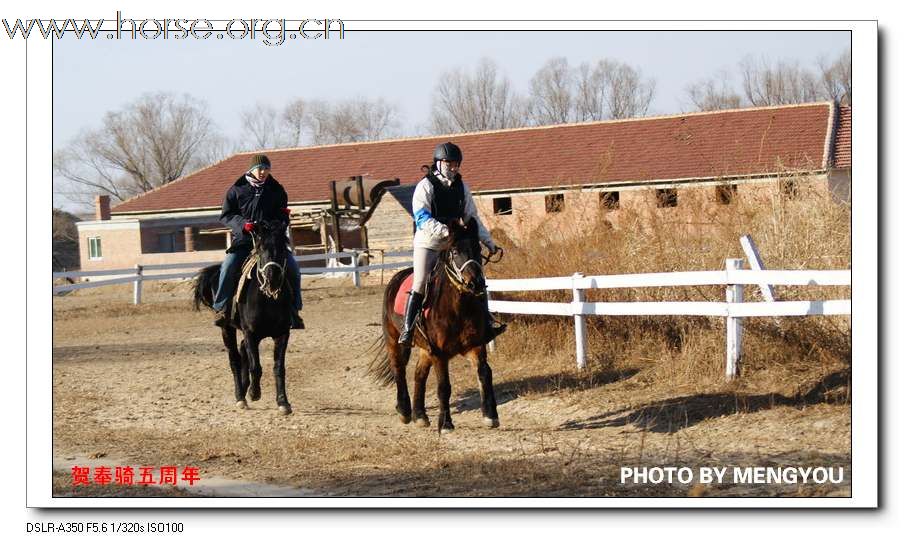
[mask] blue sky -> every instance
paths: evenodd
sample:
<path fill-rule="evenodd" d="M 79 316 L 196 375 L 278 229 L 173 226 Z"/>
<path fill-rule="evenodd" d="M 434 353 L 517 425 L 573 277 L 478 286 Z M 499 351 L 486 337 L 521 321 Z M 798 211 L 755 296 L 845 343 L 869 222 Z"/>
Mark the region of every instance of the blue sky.
<path fill-rule="evenodd" d="M 813 66 L 821 55 L 833 60 L 849 46 L 849 32 L 805 31 L 672 31 L 560 32 L 512 31 L 504 32 L 347 32 L 345 40 L 290 41 L 274 48 L 248 40 L 77 40 L 68 38 L 54 43 L 53 145 L 56 150 L 84 129 L 96 127 L 105 112 L 118 109 L 147 92 L 164 91 L 190 94 L 206 101 L 219 130 L 233 140 L 240 136 L 239 113 L 259 101 L 279 107 L 294 98 L 318 99 L 383 98 L 399 108 L 402 133 L 421 133 L 428 120 L 433 88 L 440 74 L 455 67 L 471 69 L 484 57 L 493 59 L 519 92 L 526 93 L 531 76 L 551 57 L 564 56 L 574 65 L 607 57 L 631 64 L 656 80 L 656 90 L 650 114 L 665 114 L 689 110 L 684 90 L 688 84 L 713 75 L 722 68 L 732 73 L 745 55 L 764 56 L 773 60 L 797 60 L 804 66 Z"/>

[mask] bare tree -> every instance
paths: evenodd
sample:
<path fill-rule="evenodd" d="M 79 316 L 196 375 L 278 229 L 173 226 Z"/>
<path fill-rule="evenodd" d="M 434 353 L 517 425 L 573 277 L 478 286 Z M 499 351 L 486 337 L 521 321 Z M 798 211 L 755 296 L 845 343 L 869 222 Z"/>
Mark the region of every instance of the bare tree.
<path fill-rule="evenodd" d="M 585 63 L 580 66 L 577 77 L 577 120 L 588 120 L 622 119 L 641 116 L 647 113 L 655 90 L 655 81 L 651 79 L 644 79 L 640 71 L 626 64 L 608 59 L 602 59 L 593 66 Z"/>
<path fill-rule="evenodd" d="M 254 149 L 265 149 L 282 147 L 285 141 L 278 111 L 274 107 L 258 101 L 253 107 L 241 112 L 241 125 L 244 137 L 243 141 L 247 147 Z"/>
<path fill-rule="evenodd" d="M 573 70 L 569 65 L 567 59 L 563 57 L 549 59 L 530 80 L 530 93 L 529 108 L 530 118 L 533 123 L 540 125 L 562 124 L 575 121 L 576 116 L 574 96 L 574 86 L 575 80 Z"/>
<path fill-rule="evenodd" d="M 307 103 L 305 114 L 303 118 L 303 123 L 312 144 L 326 144 L 330 142 L 331 128 L 330 130 L 332 111 L 332 107 L 326 101 L 320 100 L 312 100 Z"/>
<path fill-rule="evenodd" d="M 213 133 L 205 140 L 204 144 L 199 150 L 196 156 L 196 161 L 192 163 L 195 169 L 211 165 L 221 161 L 238 152 L 241 148 L 238 143 L 219 134 Z"/>
<path fill-rule="evenodd" d="M 740 64 L 744 93 L 747 101 L 754 106 L 764 106 L 803 103 L 816 101 L 821 98 L 818 79 L 813 72 L 799 66 L 798 62 L 782 61 L 771 63 L 764 58 L 758 61 L 748 55 Z"/>
<path fill-rule="evenodd" d="M 90 196 L 99 193 L 110 194 L 119 201 L 174 180 L 198 166 L 206 144 L 213 131 L 204 102 L 187 95 L 177 96 L 166 93 L 146 94 L 121 110 L 108 112 L 103 118 L 100 129 L 84 131 L 64 148 L 54 152 L 54 172 L 68 186 L 59 192 L 78 203 L 90 202 Z"/>
<path fill-rule="evenodd" d="M 849 47 L 831 64 L 827 63 L 824 58 L 820 59 L 818 63 L 821 74 L 822 92 L 827 99 L 836 101 L 848 105 L 852 104 L 852 84 L 851 51 Z"/>
<path fill-rule="evenodd" d="M 362 99 L 358 99 L 353 102 L 353 110 L 360 124 L 360 132 L 365 140 L 375 140 L 393 136 L 399 127 L 399 114 L 397 108 L 381 98 L 373 102 Z"/>
<path fill-rule="evenodd" d="M 483 59 L 471 76 L 458 69 L 445 73 L 441 76 L 434 93 L 431 117 L 431 129 L 437 133 L 451 133 L 520 127 L 526 125 L 527 117 L 524 100 L 517 96 L 507 78 L 499 74 L 495 63 L 488 59 Z"/>
<path fill-rule="evenodd" d="M 307 105 L 303 124 L 314 145 L 369 141 L 389 137 L 397 126 L 398 113 L 396 107 L 381 99 L 374 101 L 358 98 L 333 104 L 322 101 L 309 101 Z"/>
<path fill-rule="evenodd" d="M 700 111 L 709 111 L 739 108 L 742 101 L 741 96 L 735 92 L 730 85 L 730 78 L 728 72 L 724 70 L 720 70 L 715 77 L 702 80 L 690 85 L 686 89 L 687 96 L 696 109 Z"/>
<path fill-rule="evenodd" d="M 52 262 L 54 271 L 70 270 L 79 267 L 78 231 L 75 224 L 79 219 L 72 214 L 60 209 L 54 208 L 52 214 Z"/>
<path fill-rule="evenodd" d="M 281 120 L 286 137 L 286 146 L 296 147 L 301 145 L 305 129 L 306 117 L 308 109 L 307 103 L 302 99 L 298 98 L 293 100 L 283 109 Z"/>

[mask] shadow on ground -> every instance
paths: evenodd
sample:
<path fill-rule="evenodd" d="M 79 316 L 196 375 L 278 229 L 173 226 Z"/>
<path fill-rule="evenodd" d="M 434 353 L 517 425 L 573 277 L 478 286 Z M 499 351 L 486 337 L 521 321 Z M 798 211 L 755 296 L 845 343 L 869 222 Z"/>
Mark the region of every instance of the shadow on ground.
<path fill-rule="evenodd" d="M 780 406 L 799 407 L 821 403 L 849 403 L 851 371 L 847 369 L 829 374 L 818 381 L 809 389 L 789 397 L 779 393 L 756 394 L 720 393 L 692 395 L 666 399 L 634 407 L 625 408 L 578 420 L 567 421 L 560 426 L 560 430 L 579 430 L 631 425 L 648 432 L 671 433 L 696 424 L 706 419 L 739 413 L 751 413 Z"/>
<path fill-rule="evenodd" d="M 533 376 L 494 384 L 495 392 L 498 406 L 513 400 L 525 394 L 548 394 L 564 390 L 587 390 L 627 379 L 638 373 L 640 369 L 622 369 L 624 370 L 606 371 L 592 374 L 560 373 Z M 457 413 L 480 408 L 481 397 L 478 389 L 470 389 L 463 392 L 451 405 Z"/>

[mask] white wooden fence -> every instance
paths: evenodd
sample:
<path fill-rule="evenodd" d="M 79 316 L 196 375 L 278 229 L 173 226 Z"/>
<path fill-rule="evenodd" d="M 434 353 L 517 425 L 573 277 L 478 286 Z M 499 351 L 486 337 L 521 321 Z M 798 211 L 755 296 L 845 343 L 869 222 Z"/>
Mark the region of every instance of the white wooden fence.
<path fill-rule="evenodd" d="M 774 270 L 741 270 L 742 259 L 727 259 L 725 271 L 705 271 L 584 276 L 580 273 L 565 277 L 487 280 L 488 293 L 560 290 L 572 292 L 571 302 L 537 302 L 489 300 L 491 311 L 510 314 L 572 316 L 574 320 L 577 368 L 582 369 L 586 366 L 586 316 L 626 316 L 669 315 L 725 317 L 726 321 L 726 377 L 738 377 L 741 354 L 742 321 L 743 317 L 779 317 L 821 315 L 851 315 L 851 300 L 795 301 L 773 301 L 771 285 L 817 286 L 851 286 L 850 270 L 806 271 Z M 54 272 L 52 278 L 113 277 L 108 279 L 53 286 L 53 293 L 58 294 L 77 289 L 127 283 L 134 283 L 133 303 L 141 303 L 142 281 L 193 278 L 198 269 L 218 262 L 199 262 L 178 264 L 138 265 L 132 268 L 92 271 Z M 607 289 L 682 286 L 725 286 L 726 301 L 585 302 L 586 289 Z M 381 264 L 360 265 L 363 256 L 376 257 L 373 251 L 361 250 L 336 253 L 296 256 L 298 263 L 327 259 L 352 259 L 354 265 L 325 267 L 300 267 L 301 275 L 348 274 L 357 288 L 361 286 L 360 273 L 377 270 L 394 270 L 412 266 L 412 261 L 386 263 L 384 258 L 411 257 L 412 250 L 380 253 Z M 743 285 L 759 285 L 767 302 L 743 302 Z M 748 253 L 754 268 L 762 268 L 761 264 Z M 181 270 L 160 274 L 147 272 Z"/>
<path fill-rule="evenodd" d="M 128 283 L 133 283 L 133 304 L 141 304 L 142 285 L 143 281 L 188 279 L 193 278 L 200 268 L 220 263 L 220 261 L 203 262 L 150 265 L 142 265 L 138 264 L 131 268 L 89 271 L 53 272 L 53 279 L 70 278 L 105 277 L 100 280 L 53 286 L 53 294 L 65 293 L 78 289 Z M 374 256 L 367 250 L 296 256 L 296 262 L 301 263 L 317 260 L 352 259 L 350 266 L 306 267 L 298 267 L 301 275 L 347 274 L 351 277 L 356 287 L 361 287 L 360 273 L 378 270 L 394 270 L 412 266 L 412 261 L 407 261 L 365 265 L 360 264 L 365 256 Z M 383 257 L 411 257 L 412 250 L 383 253 Z M 156 274 L 148 274 L 149 271 L 178 271 Z"/>
<path fill-rule="evenodd" d="M 487 280 L 490 293 L 557 290 L 571 291 L 572 302 L 535 302 L 490 300 L 490 309 L 496 313 L 568 316 L 574 317 L 577 368 L 582 369 L 586 364 L 586 331 L 585 318 L 590 315 L 607 316 L 669 315 L 726 317 L 726 376 L 731 379 L 739 375 L 742 318 L 760 316 L 851 315 L 851 300 L 743 302 L 743 285 L 851 286 L 851 274 L 850 270 L 808 271 L 768 270 L 741 270 L 742 259 L 727 259 L 725 271 L 676 272 L 586 276 L 578 272 L 569 277 Z M 725 286 L 726 301 L 632 302 L 585 302 L 584 292 L 588 289 L 700 286 Z"/>

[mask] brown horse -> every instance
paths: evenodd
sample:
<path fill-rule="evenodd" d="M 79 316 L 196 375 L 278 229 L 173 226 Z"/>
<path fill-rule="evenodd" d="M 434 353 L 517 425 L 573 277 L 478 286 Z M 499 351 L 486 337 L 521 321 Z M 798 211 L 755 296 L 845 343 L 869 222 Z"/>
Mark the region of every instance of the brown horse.
<path fill-rule="evenodd" d="M 488 330 L 485 314 L 486 285 L 481 265 L 481 256 L 476 222 L 472 221 L 465 227 L 451 226 L 451 245 L 440 253 L 425 299 L 424 310 L 430 310 L 419 319 L 413 341 L 420 351 L 415 373 L 413 410 L 406 379 L 406 368 L 412 348 L 399 345 L 398 340 L 403 317 L 394 310 L 394 303 L 403 283 L 412 272 L 409 267 L 393 276 L 385 289 L 382 316 L 384 354 L 377 346 L 378 353 L 370 365 L 370 373 L 385 386 L 395 382 L 397 389 L 396 411 L 405 425 L 414 418 L 416 424 L 426 427 L 430 425 L 425 409 L 425 384 L 431 368 L 436 371 L 440 413 L 437 426 L 440 432 L 448 432 L 454 429 L 450 411 L 451 384 L 449 378 L 449 360 L 456 355 L 466 356 L 476 368 L 480 385 L 481 403 L 484 425 L 491 427 L 499 427 L 496 400 L 485 345 Z"/>

